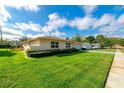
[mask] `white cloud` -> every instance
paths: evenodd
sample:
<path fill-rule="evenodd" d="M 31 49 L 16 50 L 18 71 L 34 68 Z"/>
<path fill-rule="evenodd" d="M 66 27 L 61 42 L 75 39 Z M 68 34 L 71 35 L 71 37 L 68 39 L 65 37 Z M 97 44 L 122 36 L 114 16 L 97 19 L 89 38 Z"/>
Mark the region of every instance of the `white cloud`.
<path fill-rule="evenodd" d="M 49 15 L 48 16 L 49 20 L 52 21 L 62 18 L 57 14 L 59 13 L 53 13 Z"/>
<path fill-rule="evenodd" d="M 31 22 L 32 21 L 28 22 L 24 23 L 25 22 L 16 22 L 14 25 L 13 23 L 11 28 L 4 27 L 2 28 L 4 33 L 5 38 L 6 37 L 8 36 L 6 35 L 11 36 L 7 38 L 18 38 L 24 35 L 23 33 L 25 33 L 22 31 L 32 31 L 36 32 L 36 35 L 32 35 L 31 33 L 25 35 L 29 37 L 47 36 L 54 36 L 61 37 L 66 35 L 66 33 L 61 32 L 60 29 L 61 28 L 67 25 L 68 26 L 77 28 L 79 30 L 86 30 L 93 29 L 98 30 L 98 33 L 103 33 L 108 36 L 115 36 L 116 32 L 118 32 L 124 29 L 124 14 L 123 14 L 118 17 L 116 15 L 106 14 L 108 13 L 103 14 L 100 18 L 93 17 L 91 14 L 97 9 L 97 6 L 83 6 L 83 8 L 85 12 L 86 15 L 83 17 L 77 17 L 71 20 L 67 20 L 66 18 L 61 16 L 57 13 L 53 13 L 48 16 L 48 20 L 49 19 L 43 27 L 41 27 L 41 25 L 37 23 Z M 4 23 L 8 21 L 8 20 L 12 18 L 11 14 L 7 11 L 5 6 L 0 6 L 0 23 L 4 25 L 8 25 Z M 35 12 L 39 11 L 39 7 L 37 6 L 18 6 L 14 5 L 16 6 L 10 6 L 17 9 L 19 9 L 17 10 L 24 9 L 28 11 Z M 116 36 L 118 36 L 117 34 Z"/>
<path fill-rule="evenodd" d="M 66 24 L 67 26 L 67 19 L 63 17 L 60 17 L 58 13 L 53 13 L 49 15 L 48 18 L 49 18 L 48 22 L 45 22 L 47 23 L 43 26 L 41 31 L 42 33 L 43 34 L 47 36 L 55 36 L 60 37 L 65 35 L 65 33 L 59 31 L 59 29 L 65 26 Z"/>
<path fill-rule="evenodd" d="M 34 38 L 44 36 L 49 36 L 60 37 L 64 37 L 66 34 L 62 32 L 58 31 L 53 31 L 55 32 L 47 33 L 39 33 L 34 35 L 32 34 L 27 34 L 26 36 L 29 38 Z"/>
<path fill-rule="evenodd" d="M 12 5 L 10 6 L 9 4 L 9 8 L 10 7 L 14 8 L 18 10 L 23 9 L 27 11 L 36 12 L 38 12 L 40 9 L 41 8 L 37 5 Z"/>
<path fill-rule="evenodd" d="M 40 24 L 32 23 L 34 22 L 22 23 L 16 22 L 14 27 L 17 29 L 24 31 L 31 30 L 31 31 L 40 32 L 41 31 L 41 27 Z"/>
<path fill-rule="evenodd" d="M 35 37 L 44 36 L 51 36 L 62 37 L 66 35 L 65 33 L 58 31 L 58 29 L 64 26 L 65 24 L 66 26 L 66 22 L 67 22 L 65 18 L 61 17 L 56 13 L 54 13 L 48 16 L 49 18 L 48 22 L 47 22 L 43 28 L 42 28 L 40 24 L 36 24 L 36 23 L 29 21 L 31 22 L 24 23 L 16 22 L 15 24 L 11 24 L 11 27 L 10 28 L 4 27 L 2 28 L 3 32 L 3 34 L 7 34 L 3 36 L 7 37 L 7 35 L 13 35 L 13 38 L 12 36 L 8 37 L 14 39 L 16 36 L 16 34 L 18 38 L 22 36 L 24 36 L 24 31 L 33 31 L 37 33 L 34 35 L 30 33 L 32 32 L 30 32 L 27 34 L 25 34 L 26 36 L 31 38 Z"/>
<path fill-rule="evenodd" d="M 54 31 L 56 32 L 52 32 L 51 35 L 51 36 L 60 37 L 67 35 L 65 33 L 58 31 Z"/>
<path fill-rule="evenodd" d="M 4 27 L 2 27 L 2 30 L 3 34 L 2 35 L 5 40 L 5 38 L 8 39 L 13 40 L 17 40 L 23 36 L 24 35 L 22 31 L 16 30 L 12 28 Z"/>
<path fill-rule="evenodd" d="M 14 40 L 18 40 L 22 37 L 16 35 L 8 34 L 4 33 L 3 36 L 4 39 Z"/>
<path fill-rule="evenodd" d="M 84 11 L 86 15 L 89 15 L 93 13 L 97 8 L 97 6 L 95 5 L 84 5 L 86 6 L 81 6 L 81 7 Z"/>
<path fill-rule="evenodd" d="M 86 16 L 82 18 L 75 18 L 75 19 L 70 21 L 69 24 L 71 27 L 75 27 L 79 30 L 86 30 L 90 28 L 91 28 L 94 23 L 96 19 L 89 16 Z"/>
<path fill-rule="evenodd" d="M 6 24 L 9 19 L 12 19 L 12 17 L 8 10 L 7 10 L 5 6 L 0 5 L 0 26 L 2 26 L 2 30 L 3 34 L 2 33 L 3 38 L 12 39 L 12 40 L 16 40 L 20 38 L 22 37 L 20 36 L 24 36 L 23 35 L 22 31 L 17 30 L 9 27 L 5 27 L 8 25 Z"/>
<path fill-rule="evenodd" d="M 41 34 L 34 34 L 36 35 L 30 34 L 25 35 L 29 38 L 34 38 L 43 36 L 47 36 L 43 33 L 39 33 Z"/>
<path fill-rule="evenodd" d="M 119 24 L 123 24 L 124 26 L 124 14 L 122 14 L 117 20 L 118 25 Z"/>
<path fill-rule="evenodd" d="M 109 33 L 109 32 L 112 33 L 118 30 L 119 28 L 117 26 L 113 26 L 107 25 L 109 26 L 104 26 L 100 28 L 99 29 L 100 32 Z"/>
<path fill-rule="evenodd" d="M 31 34 L 27 34 L 26 37 L 31 38 L 34 36 Z"/>
<path fill-rule="evenodd" d="M 63 17 L 61 17 L 56 13 L 52 13 L 54 14 L 51 14 L 48 16 L 49 20 L 46 24 L 42 29 L 43 32 L 49 32 L 57 30 L 62 27 L 66 25 L 67 24 L 67 20 Z"/>
<path fill-rule="evenodd" d="M 12 18 L 10 13 L 6 10 L 5 6 L 0 5 L 0 25 L 5 25 L 5 22 Z"/>
<path fill-rule="evenodd" d="M 101 26 L 103 26 L 109 24 L 114 20 L 114 16 L 113 16 L 110 14 L 105 14 L 99 19 L 97 19 L 93 26 L 93 28 L 97 28 Z"/>
<path fill-rule="evenodd" d="M 59 27 L 60 28 L 66 25 L 67 24 L 67 20 L 63 17 L 60 17 L 57 13 L 53 13 L 48 16 L 49 19 L 43 27 L 42 28 L 40 24 L 36 24 L 32 22 L 24 23 L 22 23 L 16 22 L 14 28 L 18 29 L 22 31 L 34 31 L 38 33 L 37 35 L 33 35 L 29 33 L 29 34 L 26 35 L 26 36 L 31 38 L 35 37 L 44 36 L 54 36 L 59 37 L 67 35 L 66 34 L 62 32 L 59 31 Z"/>
<path fill-rule="evenodd" d="M 19 30 L 16 30 L 12 28 L 2 27 L 2 32 L 6 34 L 14 35 L 19 36 L 23 36 L 23 32 Z"/>
<path fill-rule="evenodd" d="M 124 15 L 123 14 L 121 15 L 117 18 L 115 18 L 112 20 L 113 21 L 108 24 L 108 25 L 100 27 L 98 30 L 103 33 L 107 36 L 118 36 L 119 37 L 120 36 L 121 37 L 124 32 L 124 20 L 123 22 Z"/>
<path fill-rule="evenodd" d="M 124 14 L 123 14 L 118 17 L 115 15 L 113 15 L 105 13 L 106 14 L 104 14 L 99 18 L 93 17 L 89 15 L 87 15 L 83 17 L 77 17 L 74 19 L 68 22 L 69 26 L 77 28 L 79 30 L 91 30 L 89 29 L 94 30 L 96 30 L 98 34 L 101 33 L 105 34 L 107 36 L 113 36 L 111 35 L 115 36 L 119 36 L 119 35 L 121 36 L 123 35 L 120 35 L 124 33 Z M 116 35 L 117 33 L 118 35 Z"/>

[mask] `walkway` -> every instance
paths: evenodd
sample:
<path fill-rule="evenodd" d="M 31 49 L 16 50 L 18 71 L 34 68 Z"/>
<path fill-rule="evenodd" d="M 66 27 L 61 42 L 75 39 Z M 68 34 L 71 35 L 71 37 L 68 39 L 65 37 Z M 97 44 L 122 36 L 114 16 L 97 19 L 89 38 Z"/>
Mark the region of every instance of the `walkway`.
<path fill-rule="evenodd" d="M 106 86 L 104 87 L 109 88 L 124 88 L 124 54 L 118 49 L 117 48 L 115 55 L 112 66 L 110 70 L 109 74 L 106 84 Z"/>
<path fill-rule="evenodd" d="M 86 52 L 93 52 L 100 53 L 111 54 L 115 54 L 115 52 L 108 52 L 96 50 L 91 50 L 87 51 L 86 49 Z"/>

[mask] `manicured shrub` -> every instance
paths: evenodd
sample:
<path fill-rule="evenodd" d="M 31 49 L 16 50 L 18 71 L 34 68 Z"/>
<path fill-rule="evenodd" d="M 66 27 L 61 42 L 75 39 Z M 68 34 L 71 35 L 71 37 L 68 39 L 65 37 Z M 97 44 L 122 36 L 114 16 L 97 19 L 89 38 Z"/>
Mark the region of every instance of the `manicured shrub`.
<path fill-rule="evenodd" d="M 50 56 L 52 54 L 50 52 L 46 51 L 42 52 L 38 52 L 30 53 L 32 52 L 28 53 L 27 52 L 27 56 L 32 57 L 41 57 Z"/>
<path fill-rule="evenodd" d="M 79 52 L 79 50 L 77 49 L 72 48 L 74 49 L 62 49 L 64 50 L 57 49 L 51 50 L 47 50 L 43 51 L 45 50 L 41 51 L 27 51 L 27 56 L 32 57 L 43 57 L 50 56 L 58 54 L 71 53 L 75 52 Z"/>
<path fill-rule="evenodd" d="M 81 50 L 86 50 L 86 48 L 81 48 Z"/>
<path fill-rule="evenodd" d="M 2 44 L 1 43 L 0 48 L 11 48 L 11 45 L 8 45 Z"/>

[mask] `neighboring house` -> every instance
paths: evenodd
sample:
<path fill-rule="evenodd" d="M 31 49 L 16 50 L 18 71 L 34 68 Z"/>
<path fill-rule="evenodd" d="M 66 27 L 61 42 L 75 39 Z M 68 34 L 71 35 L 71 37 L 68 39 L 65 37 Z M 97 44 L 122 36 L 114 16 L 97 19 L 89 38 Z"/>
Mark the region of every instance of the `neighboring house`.
<path fill-rule="evenodd" d="M 54 37 L 49 37 L 45 36 L 47 37 L 39 37 L 32 39 L 26 41 L 22 43 L 23 47 L 25 51 L 28 50 L 38 51 L 39 50 L 45 50 L 60 49 L 67 49 L 72 48 L 81 49 L 81 43 L 80 42 L 76 42 L 71 40 L 62 39 Z"/>
<path fill-rule="evenodd" d="M 93 49 L 96 49 L 101 48 L 100 43 L 93 43 L 91 44 Z"/>
<path fill-rule="evenodd" d="M 86 42 L 87 43 L 82 43 L 81 46 L 81 48 L 90 49 L 92 48 L 92 45 L 90 43 Z"/>
<path fill-rule="evenodd" d="M 100 44 L 98 43 L 93 43 L 91 44 L 87 42 L 88 43 L 83 43 L 81 44 L 81 48 L 90 49 L 96 49 L 101 48 Z"/>

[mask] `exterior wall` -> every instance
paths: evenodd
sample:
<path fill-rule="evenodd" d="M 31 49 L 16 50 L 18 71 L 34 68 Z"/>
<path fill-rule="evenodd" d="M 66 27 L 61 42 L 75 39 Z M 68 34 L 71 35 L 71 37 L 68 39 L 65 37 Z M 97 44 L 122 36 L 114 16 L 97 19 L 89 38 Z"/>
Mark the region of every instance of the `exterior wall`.
<path fill-rule="evenodd" d="M 54 49 L 65 49 L 66 47 L 65 48 L 66 42 L 57 41 L 53 40 L 41 40 L 40 43 L 41 50 L 45 50 Z M 57 48 L 51 48 L 51 42 L 59 42 L 59 47 Z"/>
<path fill-rule="evenodd" d="M 40 40 L 36 40 L 34 41 L 33 41 L 29 43 L 31 47 L 32 46 L 40 46 Z"/>
<path fill-rule="evenodd" d="M 96 49 L 101 48 L 100 44 L 98 43 L 94 43 L 93 45 L 92 43 L 92 48 Z"/>
<path fill-rule="evenodd" d="M 31 49 L 30 48 L 29 43 L 24 43 L 23 46 L 24 51 Z"/>
<path fill-rule="evenodd" d="M 81 49 L 81 44 L 79 43 L 72 43 L 72 48 Z"/>
<path fill-rule="evenodd" d="M 91 44 L 89 43 L 82 43 L 81 46 L 81 48 L 90 49 L 92 48 Z"/>
<path fill-rule="evenodd" d="M 53 40 L 40 40 L 39 42 L 35 42 L 34 44 L 34 42 L 30 42 L 30 49 L 33 50 L 37 51 L 40 50 L 46 50 L 59 49 L 66 49 L 66 42 L 59 41 L 55 40 L 57 41 Z M 51 42 L 59 42 L 59 47 L 57 48 L 51 48 Z M 36 45 L 38 46 L 35 46 Z M 71 47 L 70 46 L 70 48 L 71 48 Z"/>
<path fill-rule="evenodd" d="M 66 49 L 66 43 L 70 43 L 68 42 L 61 41 L 57 40 L 59 41 L 55 40 L 37 40 L 33 41 L 28 44 L 28 43 L 22 45 L 25 45 L 24 47 L 24 51 L 25 50 L 29 49 L 34 51 L 45 50 L 59 49 Z M 81 48 L 81 47 L 79 43 L 71 43 L 71 47 L 70 48 L 82 49 Z M 51 42 L 59 42 L 59 47 L 57 48 L 51 48 Z"/>

